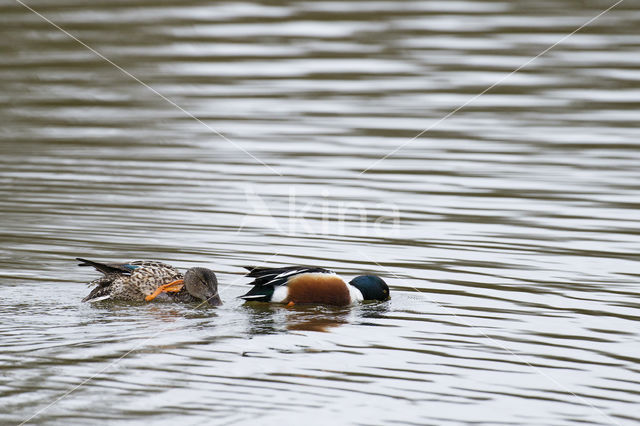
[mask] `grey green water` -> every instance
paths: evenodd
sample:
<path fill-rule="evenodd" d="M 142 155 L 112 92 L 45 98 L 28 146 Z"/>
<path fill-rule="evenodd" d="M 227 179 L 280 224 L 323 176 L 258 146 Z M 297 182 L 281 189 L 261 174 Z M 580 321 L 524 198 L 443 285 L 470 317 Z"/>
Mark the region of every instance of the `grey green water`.
<path fill-rule="evenodd" d="M 27 4 L 166 97 L 162 98 L 15 1 L 3 0 L 0 13 L 0 424 L 177 424 L 267 424 L 574 425 L 637 424 L 640 420 L 640 213 L 640 2 L 626 0 L 444 121 L 437 121 L 613 4 L 613 1 L 301 1 L 225 2 L 28 0 Z M 184 268 L 200 264 L 218 271 L 224 305 L 217 309 L 165 304 L 81 304 L 94 273 L 75 266 L 75 256 L 108 260 L 159 259 Z M 243 305 L 236 297 L 246 291 L 241 265 L 324 265 L 347 277 L 366 271 L 382 275 L 392 287 L 392 301 L 350 308 L 296 307 L 290 309 Z"/>

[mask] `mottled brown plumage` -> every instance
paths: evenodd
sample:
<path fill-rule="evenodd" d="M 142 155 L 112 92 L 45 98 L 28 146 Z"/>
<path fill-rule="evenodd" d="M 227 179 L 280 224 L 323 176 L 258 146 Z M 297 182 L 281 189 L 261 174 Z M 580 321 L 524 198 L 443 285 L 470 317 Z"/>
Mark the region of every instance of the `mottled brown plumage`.
<path fill-rule="evenodd" d="M 90 282 L 89 286 L 96 286 L 83 301 L 114 300 L 144 302 L 146 297 L 154 293 L 158 287 L 176 280 L 184 280 L 185 284 L 178 292 L 164 293 L 162 298 L 177 302 L 194 302 L 204 300 L 215 306 L 222 303 L 217 293 L 217 280 L 213 271 L 203 268 L 192 268 L 184 275 L 173 266 L 161 262 L 151 261 L 134 261 L 120 264 L 112 263 L 101 263 L 79 258 L 80 266 L 91 266 L 104 274 L 103 276 Z"/>

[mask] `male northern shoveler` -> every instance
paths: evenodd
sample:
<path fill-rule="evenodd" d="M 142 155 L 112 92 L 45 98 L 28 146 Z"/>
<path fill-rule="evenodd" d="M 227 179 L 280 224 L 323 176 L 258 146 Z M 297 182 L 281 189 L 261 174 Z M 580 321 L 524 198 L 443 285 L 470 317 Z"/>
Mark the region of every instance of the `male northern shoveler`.
<path fill-rule="evenodd" d="M 222 304 L 217 287 L 217 279 L 214 272 L 205 268 L 195 267 L 187 270 L 184 276 L 174 267 L 164 263 L 153 261 L 135 261 L 124 263 L 103 263 L 77 258 L 81 262 L 78 266 L 90 266 L 103 273 L 103 276 L 90 282 L 89 286 L 96 286 L 83 301 L 96 301 L 108 299 L 130 301 L 150 301 L 163 293 L 167 293 L 170 301 L 179 302 L 186 302 L 207 301 L 210 305 L 217 306 Z"/>
<path fill-rule="evenodd" d="M 290 304 L 311 303 L 344 306 L 367 300 L 376 300 L 383 301 L 390 298 L 389 289 L 386 283 L 379 277 L 371 275 L 358 276 L 348 283 L 332 271 L 323 268 L 296 266 L 278 268 L 244 267 L 249 271 L 246 276 L 254 278 L 252 289 L 240 298 L 250 301 L 272 302 Z"/>

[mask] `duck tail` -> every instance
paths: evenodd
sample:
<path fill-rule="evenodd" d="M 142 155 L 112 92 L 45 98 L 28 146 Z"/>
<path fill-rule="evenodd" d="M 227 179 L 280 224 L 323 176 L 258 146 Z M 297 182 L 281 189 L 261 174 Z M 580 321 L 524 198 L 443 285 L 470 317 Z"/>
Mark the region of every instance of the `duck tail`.
<path fill-rule="evenodd" d="M 82 262 L 77 265 L 83 267 L 89 266 L 94 268 L 98 271 L 106 275 L 111 274 L 128 274 L 132 272 L 123 265 L 112 263 L 102 263 L 93 261 L 78 257 L 76 260 Z"/>
<path fill-rule="evenodd" d="M 102 286 L 98 286 L 91 291 L 89 295 L 82 299 L 82 302 L 95 302 L 103 300 L 109 299 L 111 296 L 109 292 L 108 287 Z"/>

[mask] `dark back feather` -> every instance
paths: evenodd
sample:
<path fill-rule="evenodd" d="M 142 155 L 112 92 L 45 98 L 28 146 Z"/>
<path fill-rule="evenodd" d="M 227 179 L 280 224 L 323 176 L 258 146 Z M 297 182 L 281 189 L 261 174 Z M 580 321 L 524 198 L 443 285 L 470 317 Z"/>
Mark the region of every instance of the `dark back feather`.
<path fill-rule="evenodd" d="M 258 267 L 250 266 L 243 267 L 249 271 L 246 275 L 255 279 L 249 284 L 254 286 L 250 291 L 239 297 L 248 300 L 266 302 L 270 301 L 276 286 L 285 285 L 289 279 L 297 275 L 307 273 L 333 273 L 333 271 L 324 268 L 301 266 L 292 266 L 277 268 Z"/>
<path fill-rule="evenodd" d="M 75 259 L 81 262 L 78 266 L 84 266 L 82 267 L 90 266 L 106 275 L 129 275 L 139 267 L 152 267 L 172 269 L 174 268 L 172 266 L 158 261 L 140 260 L 132 261 L 124 263 L 115 263 L 97 262 L 81 258 L 77 258 Z"/>
<path fill-rule="evenodd" d="M 82 258 L 75 258 L 80 262 L 78 266 L 86 267 L 88 266 L 93 267 L 100 272 L 106 275 L 110 275 L 114 274 L 119 275 L 125 274 L 129 275 L 135 268 L 128 264 L 109 263 L 97 262 L 89 260 Z"/>
<path fill-rule="evenodd" d="M 257 267 L 251 266 L 243 267 L 249 271 L 245 276 L 254 278 L 254 280 L 248 284 L 255 286 L 277 286 L 286 284 L 291 277 L 301 274 L 308 273 L 335 273 L 332 271 L 324 268 L 303 266 L 290 266 L 278 268 Z"/>

